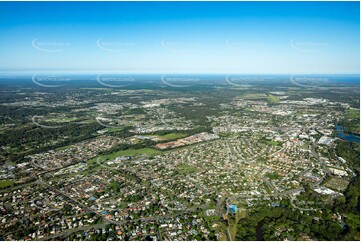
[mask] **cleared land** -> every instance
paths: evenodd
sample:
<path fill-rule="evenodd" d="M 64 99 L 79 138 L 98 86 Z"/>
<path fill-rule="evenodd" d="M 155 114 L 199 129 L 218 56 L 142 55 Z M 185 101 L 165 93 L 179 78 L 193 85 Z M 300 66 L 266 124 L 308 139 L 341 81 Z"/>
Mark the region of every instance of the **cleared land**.
<path fill-rule="evenodd" d="M 273 103 L 279 103 L 280 102 L 280 98 L 276 96 L 270 95 L 268 95 L 267 100 L 268 102 Z"/>
<path fill-rule="evenodd" d="M 184 174 L 188 174 L 192 173 L 197 172 L 197 169 L 194 167 L 190 165 L 186 164 L 182 164 L 178 166 L 177 165 L 177 169 L 180 173 Z"/>
<path fill-rule="evenodd" d="M 150 148 L 144 148 L 140 149 L 130 149 L 118 151 L 108 155 L 105 155 L 99 156 L 91 160 L 92 161 L 97 161 L 95 160 L 99 159 L 99 161 L 110 160 L 112 160 L 118 157 L 123 156 L 135 156 L 143 154 L 151 156 L 153 155 L 157 155 L 161 153 L 161 151 Z"/>
<path fill-rule="evenodd" d="M 151 137 L 155 137 L 160 138 L 164 140 L 173 140 L 183 138 L 189 135 L 181 133 L 168 133 L 170 134 L 160 135 L 156 135 L 158 134 L 152 135 L 146 135 L 144 136 Z"/>
<path fill-rule="evenodd" d="M 3 180 L 1 181 L 0 182 L 0 188 L 4 188 L 10 186 L 14 183 L 12 180 Z"/>

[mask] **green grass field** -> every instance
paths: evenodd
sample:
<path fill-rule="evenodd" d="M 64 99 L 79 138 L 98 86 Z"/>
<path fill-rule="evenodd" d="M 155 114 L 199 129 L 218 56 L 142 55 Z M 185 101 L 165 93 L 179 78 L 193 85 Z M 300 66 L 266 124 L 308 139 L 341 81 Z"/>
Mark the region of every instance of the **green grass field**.
<path fill-rule="evenodd" d="M 276 96 L 270 95 L 268 95 L 267 100 L 268 102 L 273 103 L 279 103 L 280 102 L 280 98 Z"/>
<path fill-rule="evenodd" d="M 241 98 L 250 99 L 268 99 L 266 100 L 270 103 L 278 103 L 280 102 L 280 98 L 276 96 L 272 95 L 268 95 L 264 94 L 255 93 L 253 94 L 246 94 L 241 96 Z"/>
<path fill-rule="evenodd" d="M 109 127 L 105 128 L 101 130 L 99 130 L 99 132 L 103 132 L 107 134 L 111 133 L 115 133 L 123 131 L 125 128 L 126 127 Z"/>
<path fill-rule="evenodd" d="M 178 166 L 177 165 L 177 169 L 180 173 L 184 174 L 188 174 L 192 173 L 197 172 L 197 169 L 194 167 L 187 164 L 182 164 Z"/>
<path fill-rule="evenodd" d="M 266 144 L 274 146 L 280 146 L 280 143 L 276 141 L 271 140 L 267 140 L 266 143 Z"/>
<path fill-rule="evenodd" d="M 72 145 L 67 145 L 69 146 L 60 147 L 55 149 L 56 151 L 60 151 L 72 148 L 75 146 Z"/>
<path fill-rule="evenodd" d="M 99 159 L 99 161 L 112 160 L 118 157 L 123 156 L 135 156 L 143 154 L 151 156 L 160 154 L 162 152 L 158 150 L 150 148 L 143 148 L 141 149 L 130 149 L 118 151 L 111 154 L 107 155 L 98 156 L 94 158 L 89 161 L 91 163 Z"/>
<path fill-rule="evenodd" d="M 12 180 L 1 180 L 0 183 L 0 188 L 4 188 L 10 186 L 14 183 Z"/>
<path fill-rule="evenodd" d="M 172 133 L 168 134 L 161 136 L 160 137 L 167 140 L 170 140 L 183 138 L 187 136 L 187 134 L 179 133 Z"/>

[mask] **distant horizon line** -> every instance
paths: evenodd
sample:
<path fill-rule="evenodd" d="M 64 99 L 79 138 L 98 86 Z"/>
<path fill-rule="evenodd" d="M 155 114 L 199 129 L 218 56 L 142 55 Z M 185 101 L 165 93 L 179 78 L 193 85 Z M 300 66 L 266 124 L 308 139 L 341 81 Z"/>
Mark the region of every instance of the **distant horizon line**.
<path fill-rule="evenodd" d="M 360 73 L 351 73 L 347 72 L 341 73 L 302 73 L 298 72 L 280 73 L 244 73 L 232 71 L 228 72 L 215 72 L 197 71 L 193 72 L 171 71 L 162 71 L 158 70 L 156 71 L 152 71 L 146 70 L 148 71 L 122 70 L 27 70 L 23 71 L 13 70 L 0 70 L 0 75 L 25 75 L 48 74 L 63 74 L 82 75 L 111 74 L 141 75 L 360 75 Z"/>

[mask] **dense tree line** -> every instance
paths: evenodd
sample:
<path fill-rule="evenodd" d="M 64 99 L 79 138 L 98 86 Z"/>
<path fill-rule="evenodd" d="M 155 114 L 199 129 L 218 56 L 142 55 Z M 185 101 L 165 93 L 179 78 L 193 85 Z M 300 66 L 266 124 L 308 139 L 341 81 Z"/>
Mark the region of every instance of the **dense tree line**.
<path fill-rule="evenodd" d="M 245 218 L 240 220 L 237 226 L 236 240 L 282 240 L 286 239 L 293 240 L 305 240 L 308 235 L 311 239 L 324 240 L 359 240 L 360 236 L 360 182 L 359 143 L 352 143 L 341 141 L 337 141 L 336 154 L 347 160 L 349 167 L 357 173 L 352 179 L 347 189 L 344 193 L 344 197 L 335 198 L 331 203 L 324 202 L 324 207 L 320 210 L 323 212 L 307 212 L 301 213 L 298 209 L 294 209 L 287 200 L 282 200 L 282 206 L 276 208 L 270 207 L 261 207 L 254 210 Z M 305 192 L 301 195 L 310 201 L 321 199 L 307 184 L 303 184 L 305 188 Z M 340 214 L 342 217 L 342 222 L 335 219 L 333 214 Z"/>
<path fill-rule="evenodd" d="M 34 124 L 30 124 L 19 128 L 14 131 L 12 130 L 6 131 L 0 134 L 0 145 L 5 146 L 18 147 L 18 152 L 13 152 L 7 153 L 6 151 L 2 151 L 2 155 L 12 161 L 21 162 L 24 160 L 24 156 L 49 150 L 76 143 L 96 136 L 96 131 L 105 128 L 96 122 L 88 123 L 79 124 L 71 123 L 58 128 L 45 128 L 39 127 Z M 26 150 L 22 149 L 25 145 L 29 148 Z M 61 142 L 53 143 L 53 141 L 60 141 Z"/>
<path fill-rule="evenodd" d="M 334 211 L 330 209 L 322 209 L 322 213 L 313 213 L 309 216 L 307 212 L 302 213 L 298 210 L 293 209 L 290 205 L 273 208 L 274 207 L 263 207 L 256 210 L 249 214 L 245 219 L 241 219 L 237 227 L 236 240 L 305 240 L 308 238 L 320 240 L 345 240 L 356 240 L 359 235 L 357 230 L 348 226 L 344 227 L 339 222 L 337 219 L 333 218 Z M 355 223 L 354 219 L 351 223 Z"/>

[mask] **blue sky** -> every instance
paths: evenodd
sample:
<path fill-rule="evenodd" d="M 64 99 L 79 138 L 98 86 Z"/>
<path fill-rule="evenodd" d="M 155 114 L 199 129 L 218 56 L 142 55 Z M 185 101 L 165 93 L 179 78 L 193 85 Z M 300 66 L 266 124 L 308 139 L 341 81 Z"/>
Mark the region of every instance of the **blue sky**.
<path fill-rule="evenodd" d="M 360 33 L 359 2 L 44 2 L 0 2 L 0 57 L 0 71 L 70 70 L 75 71 L 113 71 L 141 73 L 234 73 L 257 74 L 333 74 L 359 73 L 360 59 L 359 39 Z"/>

